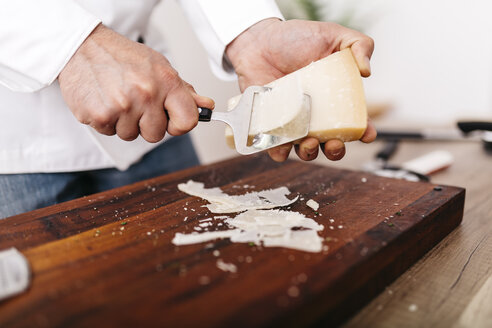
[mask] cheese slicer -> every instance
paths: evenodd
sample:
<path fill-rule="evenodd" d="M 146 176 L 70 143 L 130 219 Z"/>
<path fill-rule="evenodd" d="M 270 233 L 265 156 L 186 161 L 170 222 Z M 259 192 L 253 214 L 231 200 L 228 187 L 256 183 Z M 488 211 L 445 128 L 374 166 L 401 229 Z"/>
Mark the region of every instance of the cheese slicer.
<path fill-rule="evenodd" d="M 205 108 L 199 108 L 199 121 L 208 122 L 212 120 L 217 121 L 221 121 L 229 125 L 233 132 L 236 151 L 243 155 L 252 154 L 303 138 L 308 135 L 311 115 L 311 99 L 309 95 L 303 94 L 302 105 L 299 116 L 297 114 L 295 124 L 289 124 L 288 128 L 284 129 L 280 127 L 270 131 L 265 131 L 252 135 L 250 133 L 250 129 L 252 114 L 254 110 L 258 110 L 259 103 L 258 96 L 272 89 L 268 87 L 258 86 L 249 86 L 243 93 L 237 105 L 231 111 L 223 112 L 215 111 Z"/>

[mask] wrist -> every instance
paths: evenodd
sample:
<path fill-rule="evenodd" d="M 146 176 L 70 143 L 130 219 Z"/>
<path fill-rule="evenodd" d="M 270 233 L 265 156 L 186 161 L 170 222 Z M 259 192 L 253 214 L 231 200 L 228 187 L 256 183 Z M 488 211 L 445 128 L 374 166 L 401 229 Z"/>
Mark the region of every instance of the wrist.
<path fill-rule="evenodd" d="M 253 45 L 258 46 L 258 37 L 261 32 L 263 32 L 273 24 L 281 23 L 283 21 L 279 18 L 273 18 L 268 18 L 260 21 L 251 26 L 240 34 L 232 41 L 227 45 L 225 50 L 225 54 L 233 66 L 234 68 L 240 60 L 241 56 L 245 51 L 245 49 Z"/>
<path fill-rule="evenodd" d="M 80 57 L 84 57 L 86 53 L 90 52 L 91 47 L 92 48 L 91 44 L 96 40 L 100 38 L 100 35 L 105 33 L 106 27 L 100 23 L 99 23 L 79 46 L 70 59 L 66 64 L 59 74 L 58 78 L 62 77 L 67 70 L 70 70 L 71 66 L 73 66 L 75 62 L 77 62 Z"/>

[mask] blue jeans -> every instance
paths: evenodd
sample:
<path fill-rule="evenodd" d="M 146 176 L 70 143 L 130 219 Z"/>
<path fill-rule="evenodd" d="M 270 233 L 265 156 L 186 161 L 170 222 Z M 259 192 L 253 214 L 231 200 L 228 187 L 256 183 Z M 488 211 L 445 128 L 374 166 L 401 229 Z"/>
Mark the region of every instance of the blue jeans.
<path fill-rule="evenodd" d="M 61 173 L 6 174 L 0 174 L 0 219 L 73 199 L 94 193 L 114 188 L 193 166 L 198 165 L 199 161 L 194 149 L 189 134 L 178 137 L 174 137 L 149 152 L 139 161 L 123 172 L 116 169 L 105 169 L 89 171 Z"/>

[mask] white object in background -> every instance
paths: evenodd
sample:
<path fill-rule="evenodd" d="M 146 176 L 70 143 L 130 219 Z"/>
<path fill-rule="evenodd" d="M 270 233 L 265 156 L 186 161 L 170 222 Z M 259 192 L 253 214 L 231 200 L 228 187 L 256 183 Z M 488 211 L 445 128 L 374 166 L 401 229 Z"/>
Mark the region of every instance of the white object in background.
<path fill-rule="evenodd" d="M 6 250 L 0 251 L 0 300 L 13 296 L 22 292 L 27 289 L 30 281 L 30 269 L 26 258 L 15 248 L 11 248 Z"/>
<path fill-rule="evenodd" d="M 434 151 L 422 156 L 406 162 L 402 164 L 402 168 L 411 171 L 419 173 L 424 175 L 428 175 L 444 169 L 448 167 L 453 163 L 454 159 L 451 153 L 447 151 L 440 150 Z"/>

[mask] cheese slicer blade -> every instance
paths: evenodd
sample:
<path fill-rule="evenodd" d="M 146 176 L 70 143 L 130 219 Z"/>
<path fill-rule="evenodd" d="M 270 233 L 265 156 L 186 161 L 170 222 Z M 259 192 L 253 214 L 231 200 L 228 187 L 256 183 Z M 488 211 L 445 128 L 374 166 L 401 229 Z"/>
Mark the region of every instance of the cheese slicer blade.
<path fill-rule="evenodd" d="M 296 124 L 287 124 L 283 127 L 279 127 L 272 130 L 250 135 L 250 127 L 253 109 L 255 108 L 255 100 L 263 93 L 272 90 L 268 87 L 258 86 L 250 86 L 244 91 L 238 104 L 231 111 L 223 112 L 213 111 L 206 108 L 199 108 L 199 121 L 208 122 L 212 120 L 221 121 L 229 125 L 233 131 L 235 146 L 236 150 L 241 154 L 246 155 L 255 153 L 287 143 L 303 138 L 308 134 L 311 116 L 311 99 L 309 95 L 303 94 L 302 107 L 299 115 L 295 116 Z"/>

